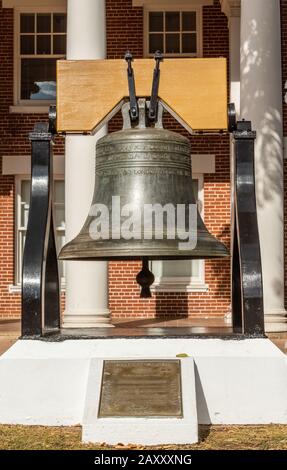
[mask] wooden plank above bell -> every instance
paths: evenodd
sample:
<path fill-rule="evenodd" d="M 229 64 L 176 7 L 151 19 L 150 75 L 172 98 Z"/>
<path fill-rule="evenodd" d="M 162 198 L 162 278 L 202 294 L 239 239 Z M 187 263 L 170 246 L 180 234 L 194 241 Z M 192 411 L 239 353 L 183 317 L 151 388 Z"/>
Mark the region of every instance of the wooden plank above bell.
<path fill-rule="evenodd" d="M 57 131 L 69 133 L 92 133 L 99 129 L 120 107 L 123 99 L 128 96 L 127 65 L 124 59 L 112 59 L 108 60 L 61 60 L 57 62 Z M 199 130 L 215 131 L 227 129 L 227 62 L 225 58 L 198 59 L 190 58 L 165 59 L 161 64 L 161 72 L 159 90 L 159 97 L 173 113 L 177 115 L 180 121 L 185 122 L 188 129 Z M 137 97 L 150 97 L 153 72 L 155 64 L 154 59 L 136 59 L 133 63 Z"/>

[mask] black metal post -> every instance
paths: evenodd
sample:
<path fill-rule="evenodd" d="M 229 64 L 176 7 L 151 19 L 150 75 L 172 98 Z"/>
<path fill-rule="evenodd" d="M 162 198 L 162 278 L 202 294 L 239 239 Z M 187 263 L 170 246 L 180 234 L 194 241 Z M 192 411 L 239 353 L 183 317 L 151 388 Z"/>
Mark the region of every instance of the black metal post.
<path fill-rule="evenodd" d="M 264 328 L 263 287 L 259 234 L 258 227 L 255 186 L 254 157 L 254 142 L 256 138 L 256 132 L 252 131 L 251 122 L 247 121 L 237 122 L 236 128 L 233 132 L 234 142 L 234 189 L 235 219 L 232 270 L 232 299 L 233 327 L 235 331 L 241 330 L 243 334 L 255 336 L 264 336 Z"/>
<path fill-rule="evenodd" d="M 53 135 L 48 124 L 44 123 L 37 123 L 30 137 L 32 151 L 31 160 L 31 191 L 29 215 L 23 259 L 22 282 L 22 336 L 42 336 L 44 328 L 53 329 L 60 327 L 60 300 L 58 267 L 53 222 L 52 208 L 53 190 L 53 165 L 52 142 Z"/>

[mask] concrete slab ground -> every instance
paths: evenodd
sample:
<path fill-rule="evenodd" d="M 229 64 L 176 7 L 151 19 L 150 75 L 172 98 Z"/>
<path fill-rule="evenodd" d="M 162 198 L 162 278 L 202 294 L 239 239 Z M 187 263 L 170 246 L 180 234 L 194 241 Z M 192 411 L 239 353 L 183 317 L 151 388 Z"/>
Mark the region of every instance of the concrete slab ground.
<path fill-rule="evenodd" d="M 14 336 L 15 334 L 19 336 L 21 331 L 21 325 L 20 320 L 0 320 L 0 336 L 8 336 L 12 335 Z"/>
<path fill-rule="evenodd" d="M 189 325 L 205 327 L 209 326 L 216 327 L 228 327 L 229 325 L 225 319 L 218 318 L 202 319 L 196 318 L 183 318 L 177 319 L 173 318 L 164 320 L 160 319 L 134 318 L 128 318 L 114 319 L 115 327 L 139 327 L 139 328 L 148 326 L 152 327 L 165 326 L 173 327 L 182 326 L 191 326 Z M 21 333 L 21 325 L 20 320 L 0 320 L 0 355 L 2 354 L 13 345 Z M 287 355 L 287 332 L 282 333 L 270 333 L 267 335 L 272 342 Z"/>
<path fill-rule="evenodd" d="M 0 355 L 2 354 L 14 344 L 20 335 L 21 329 L 21 325 L 19 320 L 1 320 L 0 323 Z"/>
<path fill-rule="evenodd" d="M 204 319 L 198 318 L 184 318 L 158 319 L 150 318 L 152 319 L 144 318 L 118 318 L 114 319 L 114 325 L 123 328 L 132 326 L 140 328 L 150 326 L 150 327 L 167 326 L 173 327 L 182 326 L 190 326 L 190 325 L 203 327 L 229 327 L 229 322 L 221 318 L 202 318 Z M 20 320 L 0 320 L 0 356 L 12 346 L 19 337 L 21 333 L 21 324 Z M 267 333 L 270 340 L 283 352 L 287 355 L 287 332 L 282 333 Z"/>

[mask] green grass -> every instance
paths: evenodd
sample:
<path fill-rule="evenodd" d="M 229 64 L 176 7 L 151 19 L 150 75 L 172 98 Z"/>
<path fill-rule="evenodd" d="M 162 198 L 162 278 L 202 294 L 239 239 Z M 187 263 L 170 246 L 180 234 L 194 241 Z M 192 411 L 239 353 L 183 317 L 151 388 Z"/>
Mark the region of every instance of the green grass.
<path fill-rule="evenodd" d="M 178 446 L 174 445 L 170 445 L 158 447 L 149 447 L 155 449 L 182 449 L 205 450 L 217 450 L 221 449 L 230 450 L 287 450 L 287 426 L 279 425 L 270 425 L 266 426 L 221 426 L 201 427 L 200 432 L 200 443 L 195 445 Z M 69 427 L 20 426 L 10 425 L 0 425 L 0 450 L 66 450 L 89 449 L 146 449 L 142 446 L 124 446 L 120 443 L 116 446 L 112 447 L 108 446 L 104 443 L 85 445 L 81 443 L 81 426 Z"/>

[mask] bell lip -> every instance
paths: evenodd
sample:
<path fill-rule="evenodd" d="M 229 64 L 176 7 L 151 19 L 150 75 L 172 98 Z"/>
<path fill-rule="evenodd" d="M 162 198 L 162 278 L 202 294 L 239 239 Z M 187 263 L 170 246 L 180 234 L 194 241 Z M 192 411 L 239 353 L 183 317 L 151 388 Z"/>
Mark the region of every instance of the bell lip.
<path fill-rule="evenodd" d="M 72 251 L 70 247 L 74 245 L 75 239 L 67 243 L 61 250 L 58 256 L 59 260 L 80 261 L 140 261 L 147 257 L 150 260 L 171 260 L 214 259 L 230 258 L 230 253 L 225 244 L 213 237 L 215 243 L 213 247 L 214 251 L 208 254 L 208 250 L 212 251 L 212 245 L 197 247 L 191 250 L 180 250 L 174 246 L 161 249 L 157 246 L 148 248 L 144 247 L 139 247 L 119 249 L 119 247 L 106 247 L 108 246 L 85 249 L 76 252 L 75 247 Z"/>
<path fill-rule="evenodd" d="M 160 256 L 158 257 L 150 256 L 146 255 L 140 256 L 132 257 L 95 257 L 69 258 L 70 257 L 64 258 L 59 258 L 60 261 L 90 261 L 88 262 L 97 261 L 107 261 L 105 262 L 121 261 L 126 262 L 131 261 L 141 261 L 146 258 L 151 261 L 170 261 L 175 260 L 173 261 L 196 260 L 209 260 L 224 259 L 229 257 L 229 255 L 205 256 L 196 256 L 180 257 L 182 258 L 171 256 Z"/>
<path fill-rule="evenodd" d="M 208 255 L 199 253 L 195 255 L 190 252 L 184 255 L 174 254 L 164 254 L 164 253 L 155 255 L 147 252 L 128 255 L 126 254 L 111 254 L 87 256 L 80 256 L 78 255 L 73 257 L 68 254 L 63 254 L 58 256 L 59 260 L 74 261 L 142 261 L 145 257 L 152 261 L 167 260 L 187 260 L 198 259 L 196 260 L 205 259 L 218 259 L 229 258 L 230 254 L 226 248 L 226 251 L 219 252 Z"/>

